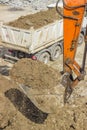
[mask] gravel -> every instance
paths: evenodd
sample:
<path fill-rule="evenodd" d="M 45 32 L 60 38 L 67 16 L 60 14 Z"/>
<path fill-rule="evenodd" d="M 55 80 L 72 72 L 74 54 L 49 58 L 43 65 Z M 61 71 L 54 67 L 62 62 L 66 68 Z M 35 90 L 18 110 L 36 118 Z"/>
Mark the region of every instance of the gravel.
<path fill-rule="evenodd" d="M 49 0 L 51 1 L 47 0 L 3 0 L 5 1 L 1 0 L 0 0 L 0 4 L 3 4 L 8 5 L 15 8 L 23 8 L 29 6 L 30 6 L 34 9 L 36 10 L 45 9 L 47 8 L 47 5 L 51 4 L 56 3 L 57 0 Z"/>

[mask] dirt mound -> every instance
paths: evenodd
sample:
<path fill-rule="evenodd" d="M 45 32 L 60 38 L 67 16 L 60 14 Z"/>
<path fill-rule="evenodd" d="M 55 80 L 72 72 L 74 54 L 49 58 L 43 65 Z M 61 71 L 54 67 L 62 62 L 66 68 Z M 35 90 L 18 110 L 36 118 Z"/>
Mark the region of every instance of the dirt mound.
<path fill-rule="evenodd" d="M 44 113 L 35 107 L 33 103 L 26 97 L 27 96 L 20 91 L 19 91 L 17 86 L 14 81 L 3 78 L 5 77 L 0 76 L 0 88 L 1 86 L 0 93 L 0 129 L 3 130 L 27 130 L 25 129 L 34 130 L 55 130 L 84 130 L 82 129 L 86 130 L 87 128 L 87 104 L 86 102 L 83 104 L 78 105 L 76 108 L 74 105 L 74 107 L 67 105 L 61 108 L 62 109 L 57 109 L 57 111 L 53 114 L 48 114 Z M 81 103 L 80 98 L 79 101 Z M 51 104 L 52 106 L 52 101 Z"/>
<path fill-rule="evenodd" d="M 18 19 L 14 21 L 9 23 L 8 25 L 15 27 L 21 28 L 24 29 L 31 29 L 29 28 L 34 27 L 36 29 L 46 25 L 53 22 L 58 19 L 60 19 L 60 17 L 57 12 L 55 8 L 51 9 L 50 9 L 46 11 L 42 11 L 37 13 L 25 16 L 23 16 Z"/>
<path fill-rule="evenodd" d="M 7 79 L 7 78 L 0 75 L 0 88 L 1 86 L 0 93 L 0 130 L 11 130 L 13 129 L 18 130 L 18 127 L 20 130 L 20 122 L 23 121 L 23 127 L 24 125 L 26 130 L 25 122 L 27 126 L 28 124 L 28 129 L 29 127 L 29 125 L 27 121 L 29 120 L 30 124 L 32 123 L 30 122 L 35 122 L 36 124 L 39 123 L 37 124 L 42 124 L 45 120 L 46 119 L 48 114 L 45 113 L 41 111 L 31 102 L 29 98 L 27 98 L 25 94 L 20 91 L 18 86 L 17 85 L 13 80 Z M 14 125 L 16 122 L 16 128 Z M 17 123 L 16 120 L 19 120 Z M 17 116 L 18 114 L 18 118 Z"/>
<path fill-rule="evenodd" d="M 15 86 L 14 82 L 12 82 L 12 81 L 5 78 L 0 75 L 0 130 L 2 130 L 9 126 L 10 125 L 13 118 L 13 116 L 15 116 L 16 111 L 15 107 L 12 107 L 12 105 L 10 101 L 9 102 L 8 98 L 5 97 L 5 92 L 11 88 L 16 88 L 16 84 Z"/>
<path fill-rule="evenodd" d="M 60 76 L 58 72 L 59 71 L 57 71 L 54 69 L 43 63 L 39 61 L 35 61 L 27 58 L 25 59 L 19 60 L 13 67 L 10 73 L 11 77 L 12 78 L 16 81 L 20 83 L 21 84 L 23 84 L 30 87 L 39 89 L 40 90 L 46 89 L 50 89 L 57 85 L 59 82 L 59 76 Z"/>
<path fill-rule="evenodd" d="M 45 64 L 39 61 L 36 61 L 29 59 L 26 58 L 19 61 L 14 65 L 10 73 L 11 79 L 12 79 L 22 85 L 21 87 L 22 87 L 25 92 L 35 105 L 41 110 L 45 112 L 51 113 L 55 111 L 57 107 L 61 107 L 62 103 L 63 104 L 63 94 L 60 94 L 64 92 L 60 89 L 64 89 L 64 88 L 60 86 L 60 78 L 61 76 L 59 72 Z M 51 102 L 53 102 L 53 105 L 51 105 Z M 62 96 L 58 96 L 61 95 L 62 95 Z"/>
<path fill-rule="evenodd" d="M 85 98 L 82 94 L 83 98 L 81 97 L 78 98 L 78 105 L 73 104 L 69 105 L 68 104 L 65 106 L 61 108 L 57 108 L 57 110 L 53 113 L 49 114 L 45 113 L 37 108 L 25 94 L 21 92 L 16 83 L 14 80 L 7 79 L 4 77 L 3 77 L 0 75 L 0 114 L 0 129 L 3 130 L 28 130 L 26 129 L 33 130 L 72 130 L 87 130 L 87 98 Z M 24 64 L 24 60 L 18 62 L 18 64 L 21 63 L 22 68 Z M 52 107 L 53 105 L 53 101 L 50 101 Z M 82 89 L 82 83 L 78 84 L 80 85 Z M 29 62 L 32 63 L 31 59 Z M 85 87 L 87 87 L 86 85 L 85 83 Z M 86 100 L 85 101 L 85 102 L 82 101 Z M 47 72 L 49 73 L 48 70 Z M 18 71 L 17 69 L 16 71 Z M 22 63 L 23 62 L 23 65 Z M 22 73 L 22 70 L 21 71 Z M 45 95 L 44 96 L 45 98 Z"/>

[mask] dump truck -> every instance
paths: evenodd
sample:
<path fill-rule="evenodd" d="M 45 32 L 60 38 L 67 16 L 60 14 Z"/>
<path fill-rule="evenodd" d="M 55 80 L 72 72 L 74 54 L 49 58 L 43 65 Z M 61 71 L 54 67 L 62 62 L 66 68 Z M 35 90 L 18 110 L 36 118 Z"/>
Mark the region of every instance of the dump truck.
<path fill-rule="evenodd" d="M 7 26 L 3 24 L 1 26 L 1 32 L 2 44 L 5 48 L 9 48 L 9 54 L 8 54 L 6 52 L 5 57 L 11 58 L 16 60 L 20 58 L 28 57 L 33 59 L 37 59 L 46 63 L 51 59 L 52 60 L 54 60 L 58 58 L 62 51 L 63 35 L 63 20 L 61 19 L 42 27 L 38 29 L 31 28 L 30 30 L 26 30 L 12 27 L 11 26 Z M 9 55 L 10 54 L 11 52 L 11 55 Z"/>
<path fill-rule="evenodd" d="M 0 55 L 4 57 L 6 59 L 11 59 L 15 61 L 16 61 L 21 58 L 30 58 L 39 60 L 45 63 L 48 63 L 49 60 L 51 60 L 53 61 L 59 58 L 60 54 L 62 54 L 63 50 L 63 19 L 58 19 L 53 22 L 46 25 L 37 29 L 35 29 L 32 27 L 28 30 L 19 28 L 6 25 L 5 25 L 2 23 L 1 22 L 0 31 L 2 40 L 2 44 L 5 48 L 0 50 L 2 53 Z M 81 33 L 80 36 L 79 40 L 80 44 L 83 42 L 83 36 Z"/>

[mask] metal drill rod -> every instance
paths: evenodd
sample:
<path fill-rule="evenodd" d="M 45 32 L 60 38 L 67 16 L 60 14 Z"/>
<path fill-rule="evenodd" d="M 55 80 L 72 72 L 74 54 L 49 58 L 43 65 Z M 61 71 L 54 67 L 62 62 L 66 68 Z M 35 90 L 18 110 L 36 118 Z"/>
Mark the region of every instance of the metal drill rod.
<path fill-rule="evenodd" d="M 85 41 L 85 45 L 83 58 L 82 66 L 82 70 L 84 73 L 85 69 L 86 60 L 87 52 L 87 26 L 86 24 L 86 28 Z"/>

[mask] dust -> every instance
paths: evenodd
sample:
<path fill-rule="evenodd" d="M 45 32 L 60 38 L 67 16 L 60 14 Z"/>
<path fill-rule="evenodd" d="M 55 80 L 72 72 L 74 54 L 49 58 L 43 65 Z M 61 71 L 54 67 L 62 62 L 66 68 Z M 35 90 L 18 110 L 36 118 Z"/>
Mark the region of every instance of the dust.
<path fill-rule="evenodd" d="M 50 23 L 54 22 L 56 20 L 60 19 L 60 17 L 55 8 L 51 9 L 50 9 L 46 11 L 41 11 L 34 14 L 31 14 L 26 16 L 22 16 L 16 20 L 12 22 L 8 23 L 8 25 L 19 28 L 26 29 L 30 29 L 32 27 L 35 29 L 42 27 L 49 24 Z"/>

